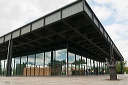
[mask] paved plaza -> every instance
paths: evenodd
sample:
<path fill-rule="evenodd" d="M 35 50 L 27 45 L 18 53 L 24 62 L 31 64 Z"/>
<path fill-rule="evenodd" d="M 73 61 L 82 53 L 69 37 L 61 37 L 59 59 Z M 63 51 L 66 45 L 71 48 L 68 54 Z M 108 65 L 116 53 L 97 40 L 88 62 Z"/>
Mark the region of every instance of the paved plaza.
<path fill-rule="evenodd" d="M 93 76 L 68 76 L 70 77 L 62 76 L 56 76 L 50 77 L 52 76 L 46 77 L 0 77 L 0 85 L 128 85 L 128 75 L 118 75 L 118 80 L 109 80 L 109 75 L 102 75 L 96 76 L 97 75 Z"/>

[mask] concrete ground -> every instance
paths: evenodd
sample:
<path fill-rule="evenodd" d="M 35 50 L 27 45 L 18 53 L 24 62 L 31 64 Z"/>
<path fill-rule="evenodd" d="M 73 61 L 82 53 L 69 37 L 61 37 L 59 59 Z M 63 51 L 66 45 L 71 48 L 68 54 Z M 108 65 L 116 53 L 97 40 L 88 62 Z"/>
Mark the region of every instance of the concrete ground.
<path fill-rule="evenodd" d="M 118 75 L 118 80 L 109 80 L 109 75 L 90 76 L 68 76 L 70 77 L 62 76 L 55 76 L 49 77 L 51 76 L 47 77 L 2 77 L 1 75 L 0 80 L 0 85 L 128 85 L 128 75 L 124 74 L 126 75 Z"/>

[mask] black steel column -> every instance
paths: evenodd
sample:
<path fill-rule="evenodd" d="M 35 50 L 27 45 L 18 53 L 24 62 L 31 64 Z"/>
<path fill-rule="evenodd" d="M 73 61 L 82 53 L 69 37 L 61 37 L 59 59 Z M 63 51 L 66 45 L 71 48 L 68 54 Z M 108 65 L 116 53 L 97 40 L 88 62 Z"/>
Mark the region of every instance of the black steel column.
<path fill-rule="evenodd" d="M 5 65 L 5 59 L 4 61 L 4 68 L 3 75 L 6 75 L 5 68 L 6 70 Z"/>
<path fill-rule="evenodd" d="M 98 65 L 98 61 L 96 61 L 97 67 L 97 73 L 96 73 L 98 76 L 98 70 L 99 72 L 98 67 L 99 69 Z"/>
<path fill-rule="evenodd" d="M 86 75 L 88 75 L 87 70 L 87 65 L 88 61 L 87 63 L 87 56 L 86 59 L 86 68 L 85 72 L 86 70 Z"/>
<path fill-rule="evenodd" d="M 34 64 L 34 76 L 36 76 L 36 70 L 35 72 L 36 68 L 36 54 L 35 52 Z"/>
<path fill-rule="evenodd" d="M 75 75 L 77 75 L 76 66 L 76 62 L 75 65 Z M 75 51 L 75 63 L 76 61 L 76 49 Z"/>
<path fill-rule="evenodd" d="M 90 58 L 90 75 L 92 75 L 92 71 L 91 73 L 92 69 L 92 63 Z"/>
<path fill-rule="evenodd" d="M 7 67 L 6 76 L 11 76 L 11 72 L 12 70 L 11 66 L 12 60 L 12 55 L 13 45 L 13 41 L 11 39 L 8 44 L 8 48 L 7 59 Z"/>
<path fill-rule="evenodd" d="M 93 72 L 95 75 L 95 62 L 93 58 Z"/>
<path fill-rule="evenodd" d="M 45 49 L 44 51 L 44 66 L 43 73 L 43 77 L 45 74 Z"/>
<path fill-rule="evenodd" d="M 68 56 L 69 58 L 68 51 L 68 40 L 67 43 L 67 76 L 68 74 Z"/>
<path fill-rule="evenodd" d="M 0 75 L 2 75 L 2 74 L 1 71 L 2 73 L 1 63 L 1 59 L 0 61 Z"/>
<path fill-rule="evenodd" d="M 79 69 L 80 67 L 79 71 L 79 75 L 82 75 L 82 72 L 80 71 L 84 70 L 82 68 L 82 55 L 81 57 L 82 53 L 80 56 L 81 56 L 80 64 Z"/>
<path fill-rule="evenodd" d="M 54 66 L 53 62 L 54 64 L 53 59 L 53 51 L 51 51 L 51 66 L 50 64 L 51 68 L 51 75 L 54 75 Z"/>
<path fill-rule="evenodd" d="M 110 45 L 110 58 L 114 57 L 113 54 L 113 47 L 114 46 Z"/>
<path fill-rule="evenodd" d="M 122 69 L 124 68 L 123 65 L 122 57 L 120 62 L 121 70 L 121 74 L 124 74 L 124 70 Z"/>
<path fill-rule="evenodd" d="M 23 74 L 20 72 L 22 72 L 21 69 L 22 71 L 21 66 L 21 55 L 20 58 L 20 70 L 19 75 Z"/>
<path fill-rule="evenodd" d="M 100 73 L 100 61 L 99 63 L 99 75 Z"/>
<path fill-rule="evenodd" d="M 15 57 L 14 60 L 14 70 L 16 70 L 15 63 Z M 15 74 L 13 71 L 13 76 L 16 75 L 16 71 Z"/>
<path fill-rule="evenodd" d="M 26 72 L 26 76 L 28 76 L 28 54 L 27 56 L 27 65 Z"/>

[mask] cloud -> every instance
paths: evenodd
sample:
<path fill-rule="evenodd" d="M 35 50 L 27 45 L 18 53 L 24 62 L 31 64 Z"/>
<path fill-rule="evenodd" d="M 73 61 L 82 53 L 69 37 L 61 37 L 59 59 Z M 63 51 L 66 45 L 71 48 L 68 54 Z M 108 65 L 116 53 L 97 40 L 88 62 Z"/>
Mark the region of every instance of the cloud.
<path fill-rule="evenodd" d="M 123 21 L 128 20 L 128 18 L 126 18 L 128 15 L 128 11 L 127 13 L 128 7 L 128 1 L 126 0 L 117 0 L 119 1 L 115 0 L 88 0 L 88 2 L 92 4 L 93 2 L 94 3 L 99 6 L 101 7 L 98 11 L 102 11 L 100 10 L 103 9 L 102 7 L 106 7 L 112 11 L 113 11 L 113 15 L 111 15 L 115 18 L 116 22 L 120 22 Z M 94 4 L 92 6 L 92 7 L 96 7 L 97 6 L 93 6 Z"/>
<path fill-rule="evenodd" d="M 0 30 L 3 30 L 1 31 L 0 32 L 0 36 L 1 36 L 7 33 L 24 25 L 32 21 L 37 19 L 38 18 L 43 16 L 61 7 L 74 1 L 75 0 L 62 0 L 64 1 L 60 0 L 12 0 L 14 1 L 7 0 L 3 0 L 5 1 L 0 1 L 0 11 L 1 9 L 0 16 Z"/>
<path fill-rule="evenodd" d="M 128 38 L 128 28 L 127 30 L 128 26 L 128 23 L 118 24 L 120 23 L 115 23 L 110 25 L 105 26 L 106 29 L 109 34 L 112 38 L 113 40 L 114 38 L 115 43 L 117 41 L 124 40 L 128 40 L 127 36 Z"/>
<path fill-rule="evenodd" d="M 103 7 L 96 5 L 97 6 L 93 6 L 92 10 L 93 8 L 94 12 L 100 20 L 106 20 L 112 15 L 112 11 L 106 7 L 104 5 Z"/>
<path fill-rule="evenodd" d="M 104 26 L 110 36 L 118 48 L 121 53 L 125 59 L 126 60 L 128 60 L 128 52 L 127 54 L 128 48 L 128 21 L 127 23 L 128 19 L 128 11 L 127 13 L 128 7 L 128 1 L 126 0 L 117 0 L 119 1 L 115 0 L 87 0 L 87 1 L 91 6 L 98 17 L 102 23 L 106 23 L 105 24 Z"/>
<path fill-rule="evenodd" d="M 128 26 L 128 23 L 127 22 L 125 23 L 120 23 L 122 24 L 116 23 L 112 24 L 105 27 L 107 31 L 111 37 L 112 39 L 115 43 L 118 48 L 123 56 L 124 56 L 125 60 L 128 60 L 128 53 L 127 55 L 128 47 L 128 28 L 127 30 Z"/>

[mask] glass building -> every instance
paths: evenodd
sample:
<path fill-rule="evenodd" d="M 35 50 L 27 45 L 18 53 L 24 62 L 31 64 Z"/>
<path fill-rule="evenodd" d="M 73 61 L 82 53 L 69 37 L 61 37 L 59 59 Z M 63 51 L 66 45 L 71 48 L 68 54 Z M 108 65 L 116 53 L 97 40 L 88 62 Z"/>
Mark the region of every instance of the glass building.
<path fill-rule="evenodd" d="M 57 50 L 53 51 L 40 53 L 29 55 L 23 56 L 12 58 L 11 69 L 11 75 L 14 76 L 49 76 L 54 75 L 54 76 L 71 75 L 93 75 L 106 74 L 107 72 L 106 65 L 105 67 L 105 62 L 100 62 L 92 59 L 87 56 L 83 56 L 79 54 L 75 54 L 67 51 L 67 49 L 60 49 L 62 50 Z M 6 68 L 7 63 L 7 59 L 3 59 L 5 60 L 1 60 L 1 75 L 6 75 L 7 67 Z M 98 64 L 100 65 L 97 65 Z"/>
<path fill-rule="evenodd" d="M 105 74 L 109 71 L 108 70 L 105 64 L 105 60 L 106 58 L 110 59 L 112 57 L 118 61 L 124 61 L 123 57 L 100 22 L 88 4 L 85 0 L 80 0 L 72 3 L 53 12 L 36 20 L 25 25 L 7 34 L 0 37 L 0 75 L 5 76 L 62 76 L 83 75 L 100 75 Z"/>

